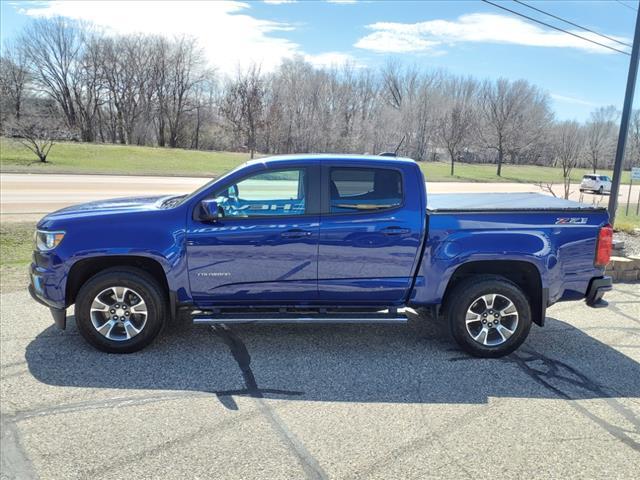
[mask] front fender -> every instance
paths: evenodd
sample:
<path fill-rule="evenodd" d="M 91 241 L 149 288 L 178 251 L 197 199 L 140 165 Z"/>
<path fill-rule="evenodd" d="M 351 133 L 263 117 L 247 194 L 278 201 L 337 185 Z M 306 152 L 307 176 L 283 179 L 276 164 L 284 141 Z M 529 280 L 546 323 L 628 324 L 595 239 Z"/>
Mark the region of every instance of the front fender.
<path fill-rule="evenodd" d="M 57 303 L 70 304 L 69 299 L 65 298 L 66 287 L 70 274 L 79 263 L 98 259 L 107 260 L 105 265 L 114 266 L 124 257 L 142 258 L 154 261 L 162 267 L 169 290 L 176 293 L 178 301 L 188 301 L 190 297 L 187 272 L 185 222 L 184 212 L 176 210 L 158 211 L 112 216 L 108 218 L 92 218 L 79 220 L 63 227 L 66 232 L 65 238 L 54 252 L 47 254 L 46 265 L 51 284 L 56 286 L 51 292 Z M 109 258 L 113 258 L 113 265 L 109 265 Z"/>

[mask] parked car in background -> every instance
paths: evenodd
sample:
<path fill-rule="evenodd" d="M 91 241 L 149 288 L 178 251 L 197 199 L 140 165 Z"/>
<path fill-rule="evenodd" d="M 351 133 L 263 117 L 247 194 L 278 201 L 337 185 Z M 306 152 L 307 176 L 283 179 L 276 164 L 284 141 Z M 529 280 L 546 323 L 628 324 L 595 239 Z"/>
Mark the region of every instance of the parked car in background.
<path fill-rule="evenodd" d="M 595 174 L 588 174 L 583 176 L 582 181 L 580 185 L 580 192 L 590 191 L 594 193 L 602 194 L 606 193 L 610 193 L 611 189 L 611 178 L 607 176 Z"/>

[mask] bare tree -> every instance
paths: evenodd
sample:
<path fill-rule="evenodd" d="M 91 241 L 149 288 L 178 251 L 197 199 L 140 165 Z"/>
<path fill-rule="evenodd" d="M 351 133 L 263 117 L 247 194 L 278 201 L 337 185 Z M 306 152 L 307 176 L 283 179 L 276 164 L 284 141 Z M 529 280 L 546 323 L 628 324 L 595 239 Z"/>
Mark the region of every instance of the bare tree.
<path fill-rule="evenodd" d="M 35 154 L 41 163 L 47 163 L 47 158 L 50 151 L 54 144 L 54 140 L 60 136 L 61 132 L 56 120 L 50 116 L 35 117 L 23 118 L 12 123 L 9 128 L 10 134 L 20 143 Z"/>
<path fill-rule="evenodd" d="M 568 200 L 570 193 L 571 174 L 573 169 L 576 165 L 583 149 L 583 132 L 579 123 L 572 121 L 564 121 L 557 124 L 555 128 L 556 135 L 555 142 L 555 152 L 558 163 L 562 169 L 564 192 L 564 198 Z"/>
<path fill-rule="evenodd" d="M 618 113 L 614 106 L 609 106 L 605 107 L 601 107 L 591 112 L 590 119 L 586 125 L 586 129 L 587 145 L 589 162 L 595 174 L 599 166 L 604 157 L 612 155 L 613 139 L 616 129 L 616 125 Z"/>
<path fill-rule="evenodd" d="M 84 34 L 80 24 L 60 17 L 38 19 L 28 25 L 19 40 L 29 61 L 29 67 L 40 90 L 53 98 L 62 110 L 68 127 L 74 129 L 78 127 L 78 118 L 73 93 L 73 87 L 76 82 L 78 64 L 84 44 Z"/>
<path fill-rule="evenodd" d="M 107 111 L 111 118 L 112 126 L 112 141 L 131 144 L 135 142 L 134 133 L 141 119 L 148 107 L 147 102 L 151 85 L 151 40 L 141 35 L 132 35 L 119 37 L 109 37 L 102 39 L 102 56 L 100 64 L 100 75 L 106 88 L 105 94 L 108 105 Z"/>
<path fill-rule="evenodd" d="M 192 97 L 193 111 L 193 133 L 191 143 L 191 148 L 198 149 L 200 145 L 201 130 L 203 125 L 210 122 L 214 113 L 214 105 L 216 100 L 217 86 L 215 71 L 204 72 L 202 81 L 195 85 Z"/>
<path fill-rule="evenodd" d="M 554 190 L 554 183 L 552 182 L 536 182 L 536 187 L 537 185 L 541 190 L 551 194 L 553 197 L 557 197 L 557 196 Z"/>
<path fill-rule="evenodd" d="M 254 159 L 258 131 L 262 126 L 264 106 L 265 84 L 260 72 L 260 67 L 254 64 L 244 72 L 239 70 L 235 79 L 228 84 L 227 93 L 223 100 L 221 107 L 222 114 L 237 134 L 242 135 L 246 140 L 246 145 L 250 153 L 250 157 Z"/>
<path fill-rule="evenodd" d="M 95 125 L 99 107 L 103 102 L 102 96 L 104 87 L 100 73 L 100 68 L 102 53 L 102 46 L 97 36 L 93 35 L 85 39 L 85 47 L 78 60 L 77 66 L 72 85 L 72 91 L 77 117 L 77 124 L 83 141 L 91 142 L 95 140 Z"/>
<path fill-rule="evenodd" d="M 0 91 L 2 95 L 10 100 L 12 113 L 16 120 L 19 121 L 21 116 L 25 91 L 30 80 L 27 63 L 27 59 L 23 48 L 15 43 L 7 43 L 0 59 Z"/>
<path fill-rule="evenodd" d="M 481 132 L 487 148 L 497 151 L 497 175 L 501 176 L 502 164 L 507 153 L 513 157 L 522 149 L 534 143 L 543 134 L 545 125 L 551 118 L 548 105 L 548 97 L 536 87 L 523 80 L 512 82 L 500 77 L 495 83 L 486 81 L 481 89 L 481 111 L 483 115 L 484 127 Z"/>
<path fill-rule="evenodd" d="M 627 169 L 636 166 L 640 166 L 640 110 L 634 110 L 631 119 L 631 124 L 629 130 L 630 147 L 626 152 L 625 156 Z"/>
<path fill-rule="evenodd" d="M 203 81 L 202 71 L 203 61 L 202 53 L 193 38 L 181 37 L 175 41 L 172 45 L 168 66 L 168 79 L 165 111 L 169 133 L 169 146 L 174 147 L 178 146 L 179 137 L 182 131 L 185 114 L 194 107 L 190 102 L 190 95 L 197 84 Z"/>
<path fill-rule="evenodd" d="M 451 163 L 450 175 L 454 176 L 454 163 L 461 155 L 464 148 L 468 146 L 472 131 L 476 121 L 476 112 L 474 106 L 475 95 L 477 90 L 477 83 L 470 79 L 454 78 L 445 83 L 444 94 L 451 103 L 450 108 L 445 108 L 438 121 L 438 130 L 439 136 L 449 155 Z"/>

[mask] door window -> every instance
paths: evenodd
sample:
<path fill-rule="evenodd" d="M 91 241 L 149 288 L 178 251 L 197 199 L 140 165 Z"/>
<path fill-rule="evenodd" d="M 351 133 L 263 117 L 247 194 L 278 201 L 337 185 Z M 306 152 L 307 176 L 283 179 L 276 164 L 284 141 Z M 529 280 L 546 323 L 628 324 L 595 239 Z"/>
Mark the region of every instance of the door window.
<path fill-rule="evenodd" d="M 305 198 L 306 194 L 306 169 L 295 169 L 264 172 L 244 179 L 236 184 L 230 185 L 214 196 L 225 217 L 251 217 L 304 215 L 306 206 Z"/>
<path fill-rule="evenodd" d="M 330 213 L 350 213 L 382 210 L 400 206 L 403 200 L 402 181 L 402 176 L 397 170 L 377 168 L 332 168 L 330 172 Z"/>

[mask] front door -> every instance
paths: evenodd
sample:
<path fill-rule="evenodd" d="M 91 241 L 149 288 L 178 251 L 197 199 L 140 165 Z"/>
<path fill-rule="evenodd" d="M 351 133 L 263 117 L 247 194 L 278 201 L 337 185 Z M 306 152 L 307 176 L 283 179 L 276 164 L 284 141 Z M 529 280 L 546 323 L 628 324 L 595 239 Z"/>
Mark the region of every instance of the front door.
<path fill-rule="evenodd" d="M 190 219 L 187 235 L 187 250 L 190 285 L 194 300 L 198 306 L 206 306 L 252 302 L 257 305 L 312 301 L 317 298 L 317 252 L 319 228 L 319 216 L 310 206 L 310 198 L 318 188 L 309 188 L 315 166 L 262 171 L 219 189 L 210 196 L 218 201 L 220 217 L 214 224 Z"/>

